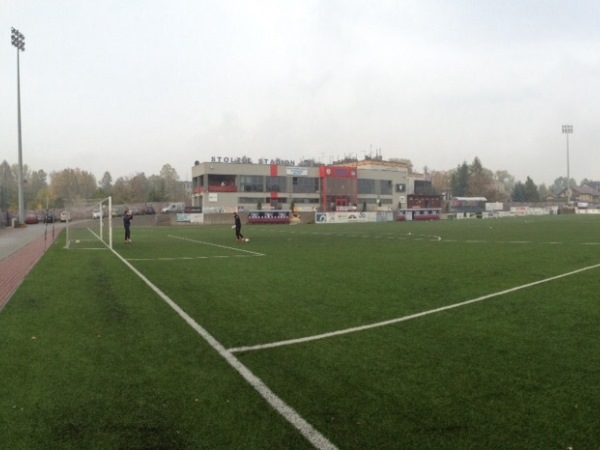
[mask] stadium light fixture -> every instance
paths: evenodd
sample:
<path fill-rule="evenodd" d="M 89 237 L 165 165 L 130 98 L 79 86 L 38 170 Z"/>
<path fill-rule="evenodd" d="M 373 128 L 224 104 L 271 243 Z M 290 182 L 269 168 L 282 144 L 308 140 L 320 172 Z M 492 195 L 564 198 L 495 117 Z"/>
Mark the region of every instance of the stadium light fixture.
<path fill-rule="evenodd" d="M 24 225 L 25 221 L 24 185 L 23 173 L 22 148 L 21 119 L 20 83 L 20 65 L 19 54 L 21 51 L 25 51 L 25 36 L 16 29 L 11 27 L 11 43 L 17 50 L 17 84 L 18 106 L 18 189 L 19 211 L 19 223 Z"/>
<path fill-rule="evenodd" d="M 562 125 L 562 133 L 566 135 L 566 139 L 567 161 L 567 183 L 566 188 L 567 202 L 568 206 L 570 199 L 570 178 L 569 145 L 569 134 L 573 133 L 573 125 Z"/>

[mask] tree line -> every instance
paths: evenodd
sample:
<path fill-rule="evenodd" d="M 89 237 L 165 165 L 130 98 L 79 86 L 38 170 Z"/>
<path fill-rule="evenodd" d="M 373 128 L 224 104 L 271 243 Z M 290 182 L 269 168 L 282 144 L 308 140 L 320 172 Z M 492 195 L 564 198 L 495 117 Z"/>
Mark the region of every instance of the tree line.
<path fill-rule="evenodd" d="M 107 170 L 99 181 L 92 173 L 79 169 L 66 169 L 48 174 L 42 170 L 31 170 L 26 164 L 23 168 L 24 180 L 24 197 L 27 210 L 37 210 L 63 208 L 69 203 L 112 196 L 114 204 L 141 204 L 149 202 L 187 201 L 185 189 L 175 169 L 170 164 L 165 164 L 158 175 L 146 176 L 143 172 L 119 178 L 113 182 L 111 175 Z M 484 167 L 479 158 L 475 157 L 471 165 L 464 162 L 454 170 L 429 172 L 424 168 L 425 176 L 431 180 L 434 193 L 439 194 L 449 193 L 452 197 L 475 196 L 484 197 L 491 202 L 540 202 L 564 192 L 567 187 L 577 186 L 576 180 L 563 177 L 556 178 L 552 186 L 538 185 L 528 176 L 525 182 L 518 181 L 506 170 L 493 171 Z M 0 210 L 18 211 L 18 164 L 9 165 L 5 159 L 0 166 Z M 579 183 L 600 191 L 600 181 L 584 179 Z"/>
<path fill-rule="evenodd" d="M 507 171 L 503 170 L 493 171 L 484 167 L 479 158 L 475 157 L 471 165 L 464 162 L 455 169 L 447 172 L 434 172 L 427 174 L 431 180 L 433 188 L 436 194 L 450 193 L 454 197 L 484 197 L 491 202 L 525 202 L 529 203 L 544 202 L 557 196 L 568 188 L 576 187 L 577 183 L 573 178 L 561 177 L 556 178 L 551 186 L 547 186 L 543 183 L 538 185 L 528 176 L 525 182 L 518 181 Z M 586 185 L 596 190 L 600 190 L 600 181 L 589 180 L 586 178 L 581 181 L 580 186 Z"/>
<path fill-rule="evenodd" d="M 79 168 L 73 169 L 69 168 L 48 174 L 43 170 L 32 170 L 27 165 L 23 165 L 23 191 L 26 209 L 33 211 L 49 209 L 61 209 L 69 204 L 112 196 L 114 204 L 141 204 L 149 202 L 186 201 L 185 189 L 176 170 L 170 164 L 165 164 L 158 175 L 146 176 L 143 172 L 130 176 L 119 177 L 114 182 L 110 173 L 106 171 L 101 179 L 97 180 L 93 174 Z M 5 159 L 0 166 L 0 208 L 4 211 L 18 211 L 18 164 L 9 165 Z"/>

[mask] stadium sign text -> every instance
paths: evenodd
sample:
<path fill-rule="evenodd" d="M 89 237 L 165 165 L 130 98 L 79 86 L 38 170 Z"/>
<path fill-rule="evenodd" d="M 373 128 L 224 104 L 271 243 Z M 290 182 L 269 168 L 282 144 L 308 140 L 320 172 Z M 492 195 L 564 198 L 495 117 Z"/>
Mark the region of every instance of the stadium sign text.
<path fill-rule="evenodd" d="M 277 159 L 259 158 L 256 163 L 251 158 L 247 157 L 231 157 L 211 156 L 211 162 L 216 163 L 225 163 L 248 164 L 277 165 L 295 166 L 295 161 L 291 160 L 287 160 L 276 158 Z"/>

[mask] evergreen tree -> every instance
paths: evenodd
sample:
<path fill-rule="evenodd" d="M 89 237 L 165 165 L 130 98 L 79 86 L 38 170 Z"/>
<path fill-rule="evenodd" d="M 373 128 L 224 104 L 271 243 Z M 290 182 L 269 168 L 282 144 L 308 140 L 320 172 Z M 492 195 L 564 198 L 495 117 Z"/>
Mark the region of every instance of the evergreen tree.
<path fill-rule="evenodd" d="M 525 186 L 526 201 L 529 202 L 539 202 L 540 199 L 538 190 L 532 179 L 528 176 L 525 183 L 524 188 Z"/>
<path fill-rule="evenodd" d="M 469 195 L 469 168 L 466 162 L 463 162 L 463 164 L 457 167 L 456 172 L 452 175 L 451 180 L 452 195 L 456 197 L 461 197 Z"/>
<path fill-rule="evenodd" d="M 525 187 L 525 186 L 522 182 L 518 181 L 514 186 L 512 193 L 512 201 L 515 202 L 526 202 L 527 200 L 527 193 Z"/>
<path fill-rule="evenodd" d="M 107 171 L 105 171 L 102 178 L 99 182 L 99 189 L 102 194 L 101 197 L 104 197 L 109 196 L 112 190 L 112 178 L 111 174 Z"/>

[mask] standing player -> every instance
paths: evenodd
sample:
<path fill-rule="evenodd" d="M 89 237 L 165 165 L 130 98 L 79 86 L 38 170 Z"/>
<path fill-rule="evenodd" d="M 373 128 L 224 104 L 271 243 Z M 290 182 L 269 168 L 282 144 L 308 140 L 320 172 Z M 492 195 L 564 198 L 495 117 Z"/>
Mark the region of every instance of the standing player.
<path fill-rule="evenodd" d="M 241 220 L 239 216 L 236 212 L 233 213 L 235 222 L 234 229 L 235 227 L 236 238 L 238 242 L 243 242 L 245 239 L 241 232 L 241 226 L 242 228 Z"/>
<path fill-rule="evenodd" d="M 133 215 L 132 211 L 128 209 L 125 213 L 123 217 L 123 221 L 125 230 L 125 244 L 131 243 L 131 234 L 130 230 L 131 222 Z"/>

